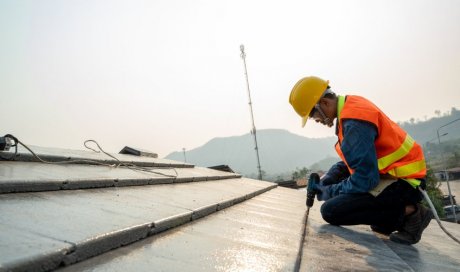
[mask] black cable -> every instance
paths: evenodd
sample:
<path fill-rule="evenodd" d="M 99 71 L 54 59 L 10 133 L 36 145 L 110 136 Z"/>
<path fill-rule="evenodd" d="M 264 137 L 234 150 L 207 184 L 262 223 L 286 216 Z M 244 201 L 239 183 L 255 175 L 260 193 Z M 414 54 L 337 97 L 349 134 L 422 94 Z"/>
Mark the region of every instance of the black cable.
<path fill-rule="evenodd" d="M 103 163 L 96 160 L 82 159 L 75 160 L 57 161 L 54 162 L 45 160 L 41 158 L 31 149 L 25 144 L 11 134 L 4 135 L 14 141 L 15 151 L 14 155 L 10 158 L 6 158 L 0 157 L 1 159 L 6 160 L 12 160 L 17 154 L 17 148 L 18 144 L 22 145 L 25 148 L 40 162 L 48 164 L 60 164 L 81 163 L 94 164 L 104 166 L 113 167 L 117 168 L 118 167 L 124 167 L 133 171 L 141 171 L 156 174 L 163 176 L 177 178 L 178 174 L 175 168 L 164 168 L 166 169 L 170 169 L 174 171 L 177 175 L 172 175 L 164 174 L 160 172 L 154 171 L 148 168 L 144 167 L 137 166 L 133 164 L 128 164 L 122 162 L 114 156 L 104 151 L 95 140 L 86 140 L 83 145 L 88 149 L 92 150 L 97 153 L 101 152 L 117 161 L 119 163 L 113 164 Z M 96 144 L 100 151 L 98 151 L 86 145 L 88 142 L 92 142 Z"/>
<path fill-rule="evenodd" d="M 15 143 L 11 146 L 14 146 L 15 150 L 14 154 L 10 157 L 6 158 L 2 156 L 0 156 L 0 159 L 3 160 L 12 161 L 17 155 L 17 149 L 18 139 L 12 135 L 11 134 L 7 134 L 3 137 L 6 139 L 6 138 L 10 138 Z"/>
<path fill-rule="evenodd" d="M 443 231 L 452 239 L 456 242 L 460 244 L 460 240 L 452 235 L 451 233 L 447 231 L 441 223 L 441 222 L 434 206 L 425 190 L 419 187 L 417 187 L 418 189 L 422 194 L 429 205 L 438 224 Z"/>

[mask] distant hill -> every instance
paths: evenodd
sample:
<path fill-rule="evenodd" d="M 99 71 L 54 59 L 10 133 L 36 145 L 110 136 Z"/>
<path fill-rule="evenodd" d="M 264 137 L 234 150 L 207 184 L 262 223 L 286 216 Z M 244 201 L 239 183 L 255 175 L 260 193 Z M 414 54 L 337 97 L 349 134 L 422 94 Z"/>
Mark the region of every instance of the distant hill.
<path fill-rule="evenodd" d="M 309 167 L 307 168 L 313 171 L 327 171 L 333 164 L 337 163 L 340 159 L 336 156 L 329 156 L 331 157 L 327 157 L 313 164 Z"/>
<path fill-rule="evenodd" d="M 281 129 L 266 129 L 257 131 L 257 136 L 262 170 L 269 175 L 275 175 L 279 173 L 293 172 L 298 167 L 308 167 L 314 163 L 325 158 L 333 156 L 337 157 L 333 146 L 336 141 L 335 137 L 322 138 L 318 139 L 300 136 Z M 254 147 L 253 136 L 249 133 L 245 135 L 221 138 L 214 138 L 201 147 L 186 152 L 187 161 L 196 165 L 205 167 L 222 164 L 226 164 L 236 171 L 246 176 L 257 176 L 257 162 Z M 183 161 L 183 156 L 182 152 L 174 152 L 165 157 L 168 159 Z"/>
<path fill-rule="evenodd" d="M 336 137 L 318 138 L 309 138 L 297 135 L 281 129 L 266 129 L 257 131 L 257 133 L 262 170 L 269 176 L 274 177 L 278 176 L 289 177 L 295 169 L 305 167 L 315 170 L 327 170 L 338 158 L 333 147 L 336 141 Z M 254 150 L 253 138 L 251 134 L 221 138 L 215 138 L 200 147 L 186 151 L 187 161 L 196 165 L 205 167 L 222 164 L 227 164 L 236 171 L 246 176 L 257 177 L 256 156 Z M 401 126 L 418 142 L 424 147 L 428 141 L 433 144 L 437 143 L 437 129 L 442 126 L 451 122 L 453 123 L 441 129 L 439 134 L 449 133 L 441 137 L 441 142 L 460 138 L 460 119 L 457 123 L 455 120 L 460 118 L 460 112 L 453 107 L 451 112 L 446 114 L 423 121 L 417 120 L 412 120 L 408 122 L 400 122 Z M 169 159 L 183 161 L 183 152 L 174 152 L 165 157 Z"/>
<path fill-rule="evenodd" d="M 444 116 L 434 117 L 429 119 L 425 121 L 416 120 L 412 119 L 412 121 L 399 123 L 403 129 L 404 129 L 418 142 L 422 145 L 425 146 L 427 142 L 436 143 L 438 142 L 437 135 L 437 129 L 451 122 L 454 122 L 444 127 L 439 130 L 440 135 L 447 133 L 449 134 L 442 136 L 441 141 L 451 140 L 460 138 L 460 120 L 456 121 L 454 120 L 460 119 L 460 111 L 455 108 L 452 108 L 450 114 L 445 112 Z"/>

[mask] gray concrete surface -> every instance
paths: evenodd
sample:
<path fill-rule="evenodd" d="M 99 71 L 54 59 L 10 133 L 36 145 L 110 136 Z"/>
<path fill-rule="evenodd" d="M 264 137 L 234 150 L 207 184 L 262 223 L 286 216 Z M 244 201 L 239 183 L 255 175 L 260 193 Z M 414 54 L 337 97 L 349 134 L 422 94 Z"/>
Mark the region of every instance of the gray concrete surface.
<path fill-rule="evenodd" d="M 303 248 L 303 252 L 300 271 L 412 271 L 411 267 L 405 262 L 380 239 L 372 232 L 368 226 L 352 226 L 340 227 L 327 224 L 322 218 L 319 211 L 322 203 L 316 200 L 311 210 L 308 219 L 306 235 Z"/>
<path fill-rule="evenodd" d="M 168 169 L 169 168 L 147 168 L 157 173 L 142 171 L 135 171 L 125 168 L 113 168 L 105 166 L 71 164 L 72 165 L 54 165 L 32 162 L 2 162 L 0 165 L 0 193 L 44 191 L 72 189 L 98 188 L 120 186 L 135 186 L 153 184 L 180 182 L 191 182 L 242 177 L 238 174 L 223 172 L 201 167 Z"/>
<path fill-rule="evenodd" d="M 303 224 L 305 192 L 278 187 L 242 203 L 192 222 L 148 238 L 134 244 L 114 250 L 76 264 L 63 268 L 62 271 L 237 271 L 294 271 Z M 356 226 L 340 227 L 329 225 L 322 220 L 319 211 L 321 202 L 317 202 L 311 211 L 307 226 L 307 232 L 304 243 L 300 271 L 459 271 L 460 264 L 459 247 L 446 239 L 446 236 L 439 232 L 439 227 L 432 221 L 420 243 L 412 246 L 401 245 L 389 241 L 387 237 L 373 233 L 368 226 Z"/>
<path fill-rule="evenodd" d="M 19 236 L 14 239 L 10 239 L 11 232 L 0 232 L 0 239 L 2 246 L 0 250 L 0 263 L 4 265 L 17 264 L 20 259 L 24 263 L 34 260 L 34 265 L 38 268 L 49 262 L 47 255 L 63 253 L 62 248 L 71 246 L 72 250 L 60 255 L 62 262 L 67 264 L 82 260 L 120 246 L 134 242 L 145 237 L 190 221 L 216 211 L 219 204 L 229 202 L 233 204 L 275 187 L 271 183 L 240 178 L 192 183 L 168 184 L 83 190 L 25 193 L 0 194 L 0 225 L 13 229 L 17 229 L 26 234 L 30 233 L 39 237 L 59 241 L 60 243 L 46 243 L 39 249 L 50 253 L 46 255 L 34 255 L 34 251 L 18 251 L 15 255 L 7 254 L 16 244 L 39 243 L 40 239 L 35 241 Z"/>
<path fill-rule="evenodd" d="M 424 271 L 428 272 L 437 271 L 460 271 L 460 245 L 447 236 L 438 225 L 434 219 L 424 232 L 421 242 L 414 245 L 403 245 L 390 241 L 388 236 L 373 233 L 368 226 L 361 225 L 341 227 L 329 225 L 322 220 L 319 210 L 322 202 L 316 202 L 310 215 L 307 226 L 307 233 L 304 245 L 304 251 L 301 266 L 301 271 Z M 460 225 L 447 222 L 442 222 L 450 232 L 460 239 Z"/>
<path fill-rule="evenodd" d="M 383 236 L 380 236 L 387 246 L 397 253 L 399 257 L 412 267 L 416 271 L 425 271 L 429 272 L 434 271 L 460 271 L 460 245 L 454 241 L 444 233 L 435 220 L 431 220 L 430 224 L 423 234 L 422 239 L 419 243 L 411 246 L 403 245 L 389 241 L 387 237 Z M 460 240 L 460 225 L 458 224 L 442 221 L 442 223 L 447 230 L 458 239 Z"/>
<path fill-rule="evenodd" d="M 62 271 L 293 271 L 296 261 L 303 222 L 304 208 L 304 193 L 294 190 L 278 187 L 254 198 L 190 223 L 133 244 L 64 268 Z"/>
<path fill-rule="evenodd" d="M 37 270 L 37 266 L 41 268 L 41 270 L 49 270 L 54 268 L 59 265 L 62 259 L 62 256 L 73 250 L 73 246 L 69 243 L 51 238 L 25 230 L 20 226 L 10 227 L 0 223 L 0 261 L 0 271 L 11 271 L 13 268 L 17 271 L 32 271 Z"/>

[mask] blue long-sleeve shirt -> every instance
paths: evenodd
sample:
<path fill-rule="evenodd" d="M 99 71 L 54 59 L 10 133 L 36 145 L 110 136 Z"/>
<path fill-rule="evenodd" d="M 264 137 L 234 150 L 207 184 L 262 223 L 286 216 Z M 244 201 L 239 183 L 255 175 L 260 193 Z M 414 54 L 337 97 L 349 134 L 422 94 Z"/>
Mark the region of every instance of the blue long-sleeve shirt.
<path fill-rule="evenodd" d="M 329 185 L 327 190 L 332 197 L 339 194 L 352 193 L 364 193 L 376 187 L 379 181 L 379 174 L 375 146 L 374 142 L 377 136 L 377 128 L 372 124 L 364 121 L 353 119 L 342 120 L 343 132 L 343 140 L 341 146 L 342 152 L 350 168 L 354 169 L 354 173 L 339 182 L 335 184 Z M 330 172 L 334 175 L 334 166 L 337 178 L 341 177 L 337 172 L 343 171 L 344 163 L 340 162 L 332 167 Z"/>

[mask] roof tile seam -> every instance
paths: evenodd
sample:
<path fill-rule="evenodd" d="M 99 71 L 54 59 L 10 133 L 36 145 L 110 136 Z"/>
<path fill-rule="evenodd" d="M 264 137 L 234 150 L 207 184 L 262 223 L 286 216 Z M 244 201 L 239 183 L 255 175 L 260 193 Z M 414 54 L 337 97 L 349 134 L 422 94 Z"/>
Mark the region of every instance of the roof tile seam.
<path fill-rule="evenodd" d="M 106 252 L 119 247 L 127 245 L 147 237 L 151 229 L 152 223 L 143 224 L 119 230 L 93 238 L 91 238 L 85 241 L 77 243 L 74 251 L 68 254 L 66 254 L 62 261 L 61 265 L 67 266 L 67 265 L 75 263 Z"/>
<path fill-rule="evenodd" d="M 193 210 L 191 220 L 193 221 L 211 214 L 217 211 L 218 206 L 218 203 L 213 204 L 209 205 Z"/>
<path fill-rule="evenodd" d="M 99 165 L 99 163 L 110 164 L 117 164 L 121 162 L 123 164 L 129 164 L 141 167 L 169 168 L 173 167 L 176 168 L 193 168 L 196 166 L 192 164 L 171 163 L 161 162 L 132 161 L 122 159 L 118 161 L 117 160 L 96 158 L 89 156 L 90 157 L 78 156 L 66 156 L 43 154 L 38 154 L 40 158 L 46 161 L 53 162 L 58 162 L 76 160 L 81 160 L 94 161 L 94 163 L 77 161 L 65 165 Z M 32 154 L 24 153 L 18 153 L 15 158 L 15 162 L 32 162 L 41 163 Z"/>
<path fill-rule="evenodd" d="M 54 251 L 56 252 L 51 252 L 34 256 L 29 259 L 25 260 L 19 260 L 9 263 L 4 263 L 0 264 L 0 271 L 48 271 L 53 270 L 60 266 L 63 260 L 65 252 L 60 251 Z"/>
<path fill-rule="evenodd" d="M 271 185 L 248 194 L 208 205 L 180 214 L 152 222 L 126 228 L 97 236 L 84 241 L 76 243 L 65 241 L 73 246 L 68 251 L 59 253 L 54 252 L 47 255 L 42 255 L 38 257 L 31 257 L 38 259 L 29 266 L 31 259 L 25 260 L 14 265 L 13 270 L 23 266 L 27 264 L 27 269 L 42 271 L 52 270 L 60 266 L 67 266 L 87 259 L 125 245 L 130 244 L 148 237 L 199 219 L 207 216 L 221 210 L 232 206 L 266 192 L 278 186 L 276 185 Z M 55 261 L 49 259 L 49 255 L 53 257 Z M 47 265 L 51 260 L 53 265 Z"/>
<path fill-rule="evenodd" d="M 184 213 L 155 221 L 154 221 L 150 230 L 149 235 L 153 235 L 167 230 L 173 228 L 191 221 L 192 217 L 193 211 L 189 211 Z"/>
<path fill-rule="evenodd" d="M 116 187 L 143 186 L 148 185 L 195 182 L 223 180 L 228 179 L 238 178 L 242 177 L 237 175 L 231 176 L 214 176 L 210 177 L 206 176 L 200 177 L 190 177 L 168 178 L 147 178 L 143 179 L 135 178 L 130 178 L 122 179 L 124 178 L 96 179 L 74 180 L 68 179 L 62 182 L 50 180 L 38 181 L 34 181 L 27 184 L 27 181 L 17 181 L 10 183 L 4 183 L 0 184 L 0 194 L 11 193 L 36 192 L 49 191 L 69 190 L 90 189 Z"/>

